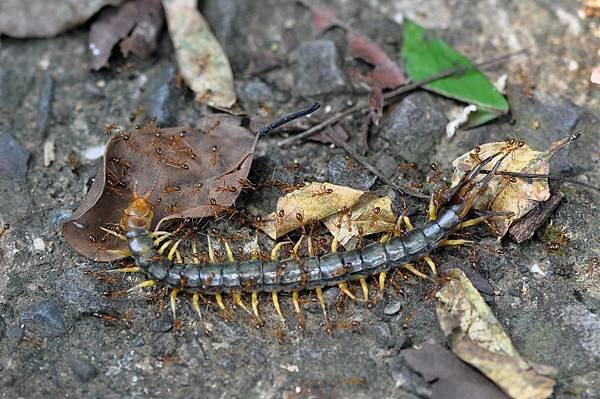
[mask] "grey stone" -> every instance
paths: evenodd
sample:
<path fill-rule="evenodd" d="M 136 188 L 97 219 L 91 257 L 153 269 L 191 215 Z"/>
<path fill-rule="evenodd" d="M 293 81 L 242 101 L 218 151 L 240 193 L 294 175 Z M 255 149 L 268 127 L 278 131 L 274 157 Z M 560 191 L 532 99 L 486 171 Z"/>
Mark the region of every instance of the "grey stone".
<path fill-rule="evenodd" d="M 154 342 L 153 345 L 153 356 L 170 356 L 174 355 L 177 350 L 177 342 L 173 334 L 169 333 L 164 334 L 160 334 Z"/>
<path fill-rule="evenodd" d="M 263 82 L 259 80 L 251 80 L 243 85 L 242 90 L 242 100 L 245 102 L 260 102 L 265 103 L 273 100 L 273 93 L 269 86 Z"/>
<path fill-rule="evenodd" d="M 384 307 L 383 312 L 387 315 L 394 315 L 398 313 L 402 307 L 402 302 L 398 301 L 393 303 L 388 304 Z"/>
<path fill-rule="evenodd" d="M 0 318 L 0 341 L 2 340 L 5 334 L 6 330 L 6 325 L 1 315 Z"/>
<path fill-rule="evenodd" d="M 164 312 L 156 319 L 152 319 L 149 324 L 150 331 L 158 333 L 162 333 L 170 331 L 173 326 L 173 322 L 172 317 L 170 312 Z"/>
<path fill-rule="evenodd" d="M 70 367 L 77 379 L 82 382 L 87 382 L 95 378 L 98 374 L 98 370 L 90 360 L 84 357 L 78 356 L 73 358 L 69 361 Z"/>
<path fill-rule="evenodd" d="M 436 142 L 444 133 L 447 120 L 443 113 L 438 107 L 430 94 L 423 92 L 417 92 L 406 97 L 398 104 L 390 108 L 384 115 L 381 121 L 379 133 L 384 138 L 392 145 L 395 152 L 408 162 L 413 162 L 422 165 L 429 162 L 429 158 L 433 151 Z"/>
<path fill-rule="evenodd" d="M 15 182 L 21 184 L 25 183 L 28 169 L 28 162 L 31 155 L 30 151 L 23 147 L 19 141 L 14 136 L 4 133 L 6 134 L 0 134 L 0 181 L 3 185 L 6 180 L 6 184 Z"/>
<path fill-rule="evenodd" d="M 345 90 L 347 81 L 346 77 L 340 66 L 340 59 L 334 42 L 329 40 L 314 40 L 304 44 L 293 53 L 292 58 L 294 62 L 295 86 L 295 90 L 299 96 L 309 97 L 340 92 Z"/>
<path fill-rule="evenodd" d="M 360 190 L 367 191 L 373 186 L 376 180 L 376 177 L 364 169 L 362 166 L 358 165 L 351 167 L 344 156 L 335 156 L 328 164 L 329 181 L 337 185 L 346 186 Z"/>
<path fill-rule="evenodd" d="M 111 301 L 100 292 L 96 286 L 96 281 L 88 275 L 80 268 L 76 267 L 68 270 L 59 276 L 54 283 L 57 291 L 65 302 L 79 315 L 87 315 L 99 312 L 109 312 L 112 308 Z"/>
<path fill-rule="evenodd" d="M 25 325 L 25 328 L 39 334 L 44 337 L 55 337 L 63 335 L 66 330 L 66 326 L 57 304 L 50 300 L 46 300 L 38 304 L 31 306 L 23 311 L 20 316 L 21 323 Z"/>
<path fill-rule="evenodd" d="M 369 334 L 375 336 L 375 340 L 378 346 L 383 349 L 388 349 L 393 348 L 396 344 L 396 337 L 392 333 L 391 329 L 387 324 L 382 322 L 379 322 L 374 324 L 369 327 Z"/>
<path fill-rule="evenodd" d="M 8 347 L 13 349 L 17 347 L 23 338 L 24 334 L 20 326 L 12 324 L 14 325 L 9 325 L 6 329 L 5 335 L 7 344 Z"/>
<path fill-rule="evenodd" d="M 159 72 L 158 76 L 154 81 L 144 102 L 144 108 L 148 118 L 155 120 L 158 126 L 163 127 L 167 127 L 174 126 L 177 122 L 178 101 L 179 93 L 176 83 L 176 76 L 177 72 L 175 66 L 171 65 Z"/>
<path fill-rule="evenodd" d="M 385 368 L 394 380 L 396 388 L 400 388 L 405 391 L 418 395 L 420 397 L 431 397 L 431 390 L 428 383 L 420 375 L 409 368 L 401 357 L 394 357 L 387 360 Z"/>
<path fill-rule="evenodd" d="M 24 97 L 28 93 L 31 88 L 32 81 L 32 77 L 9 69 L 2 68 L 0 71 L 0 112 L 6 112 L 8 115 L 16 110 L 20 107 Z"/>

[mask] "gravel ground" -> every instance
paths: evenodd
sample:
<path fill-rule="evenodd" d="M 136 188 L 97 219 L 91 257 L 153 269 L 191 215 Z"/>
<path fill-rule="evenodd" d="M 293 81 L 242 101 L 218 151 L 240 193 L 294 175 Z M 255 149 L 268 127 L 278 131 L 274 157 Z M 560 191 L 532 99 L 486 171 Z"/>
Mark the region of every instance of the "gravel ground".
<path fill-rule="evenodd" d="M 206 337 L 199 328 L 187 299 L 179 301 L 180 325 L 146 293 L 110 299 L 104 292 L 128 288 L 140 280 L 135 276 L 107 279 L 99 272 L 113 266 L 95 263 L 76 254 L 60 236 L 60 224 L 81 201 L 100 162 L 89 150 L 105 143 L 104 123 L 113 122 L 130 127 L 129 115 L 141 106 L 164 125 L 193 125 L 208 110 L 193 103 L 191 94 L 178 86 L 173 48 L 167 35 L 163 35 L 158 53 L 128 69 L 124 60 L 116 59 L 111 69 L 91 74 L 87 68 L 87 25 L 47 41 L 0 38 L 0 223 L 10 223 L 11 228 L 0 240 L 0 397 L 355 397 L 430 397 L 431 385 L 408 366 L 402 351 L 430 339 L 444 344 L 444 338 L 435 317 L 434 283 L 401 274 L 373 307 L 347 301 L 337 306 L 338 288 L 325 291 L 336 327 L 331 335 L 325 332 L 317 303 L 305 304 L 306 331 L 299 331 L 288 297 L 283 300 L 289 325 L 282 331 L 270 306 L 264 305 L 265 327 L 256 330 L 241 311 L 225 321 L 213 307 L 204 313 L 213 333 Z M 452 102 L 423 92 L 412 94 L 387 110 L 379 127 L 371 131 L 367 158 L 396 182 L 404 185 L 423 181 L 431 163 L 438 160 L 446 174 L 453 158 L 481 143 L 520 136 L 539 149 L 577 130 L 584 136 L 553 163 L 554 172 L 577 177 L 591 184 L 600 185 L 598 120 L 593 116 L 600 108 L 600 90 L 588 83 L 589 70 L 598 60 L 594 39 L 598 22 L 577 17 L 578 2 L 431 1 L 423 11 L 408 1 L 363 0 L 359 2 L 331 1 L 342 17 L 395 56 L 401 42 L 400 15 L 414 16 L 472 59 L 483 60 L 526 47 L 530 52 L 513 63 L 488 72 L 492 80 L 507 72 L 509 79 L 507 93 L 513 115 L 447 140 L 443 131 Z M 480 241 L 476 257 L 470 248 L 438 250 L 434 255 L 437 264 L 473 267 L 493 288 L 487 298 L 521 354 L 530 361 L 559 368 L 556 398 L 600 397 L 600 237 L 594 216 L 598 211 L 598 195 L 575 186 L 561 185 L 566 197 L 547 223 L 526 243 L 499 242 L 484 229 L 474 230 Z M 342 33 L 336 30 L 315 38 L 311 33 L 309 13 L 293 2 L 225 0 L 203 2 L 203 10 L 232 61 L 240 103 L 258 126 L 269 119 L 266 108 L 279 116 L 317 100 L 337 110 L 369 92 L 355 78 L 365 68 L 346 52 Z M 342 150 L 312 141 L 281 150 L 276 144 L 282 137 L 275 135 L 260 142 L 250 178 L 256 181 L 272 178 L 288 182 L 327 180 L 385 194 L 391 191 L 364 170 L 349 171 Z M 279 191 L 267 189 L 242 195 L 238 203 L 255 213 L 272 212 Z M 262 73 L 258 67 L 268 51 L 282 60 L 278 67 Z M 425 203 L 409 199 L 415 221 L 423 222 Z M 233 221 L 213 224 L 224 234 L 245 230 Z M 54 142 L 56 159 L 48 168 L 44 166 L 44 147 Z M 346 123 L 352 146 L 361 120 Z M 398 164 L 415 161 L 418 170 L 398 172 Z M 80 161 L 75 175 L 67 158 L 73 152 Z M 550 247 L 560 239 L 558 251 Z M 295 161 L 299 168 L 285 167 Z"/>

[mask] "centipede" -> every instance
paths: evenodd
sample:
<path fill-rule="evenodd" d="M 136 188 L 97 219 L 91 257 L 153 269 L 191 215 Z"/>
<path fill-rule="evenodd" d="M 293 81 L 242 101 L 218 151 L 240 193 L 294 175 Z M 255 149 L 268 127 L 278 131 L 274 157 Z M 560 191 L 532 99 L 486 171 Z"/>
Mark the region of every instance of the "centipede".
<path fill-rule="evenodd" d="M 400 269 L 406 269 L 420 277 L 427 277 L 414 266 L 417 261 L 424 260 L 436 275 L 435 264 L 428 255 L 441 246 L 463 244 L 464 240 L 448 238 L 463 226 L 473 225 L 465 221 L 477 196 L 484 191 L 509 153 L 522 144 L 510 141 L 503 150 L 482 160 L 462 177 L 460 182 L 443 194 L 445 199 L 429 207 L 429 220 L 421 226 L 413 226 L 407 216 L 403 215 L 408 231 L 403 235 L 385 236 L 380 240 L 345 251 L 338 251 L 336 239 L 332 241 L 331 250 L 320 256 L 314 255 L 314 245 L 308 244 L 308 256 L 300 257 L 295 250 L 288 258 L 278 260 L 278 252 L 275 248 L 270 259 L 262 259 L 257 256 L 244 260 L 237 261 L 229 245 L 225 240 L 226 261 L 219 260 L 209 239 L 209 260 L 203 263 L 195 255 L 191 261 L 184 261 L 177 250 L 178 242 L 167 252 L 168 244 L 162 244 L 171 233 L 163 231 L 152 231 L 153 219 L 153 208 L 148 195 L 136 194 L 123 213 L 119 223 L 120 238 L 127 242 L 128 255 L 133 259 L 135 266 L 112 270 L 116 272 L 130 272 L 141 273 L 146 279 L 127 291 L 156 286 L 169 290 L 170 303 L 174 319 L 176 315 L 176 301 L 179 294 L 190 294 L 192 305 L 201 321 L 203 316 L 199 299 L 213 296 L 221 310 L 226 311 L 223 295 L 230 295 L 235 305 L 245 310 L 255 322 L 260 323 L 259 296 L 269 296 L 280 320 L 285 324 L 285 319 L 280 302 L 280 295 L 291 296 L 297 321 L 303 327 L 300 294 L 315 291 L 326 325 L 330 328 L 328 308 L 322 291 L 328 287 L 338 287 L 340 292 L 353 299 L 369 303 L 369 286 L 366 280 L 374 278 L 378 282 L 379 290 L 383 290 L 388 274 Z M 357 281 L 362 289 L 362 298 L 350 291 L 349 285 Z M 476 179 L 485 166 L 491 166 L 483 178 Z M 246 296 L 250 296 L 250 303 L 246 304 Z"/>

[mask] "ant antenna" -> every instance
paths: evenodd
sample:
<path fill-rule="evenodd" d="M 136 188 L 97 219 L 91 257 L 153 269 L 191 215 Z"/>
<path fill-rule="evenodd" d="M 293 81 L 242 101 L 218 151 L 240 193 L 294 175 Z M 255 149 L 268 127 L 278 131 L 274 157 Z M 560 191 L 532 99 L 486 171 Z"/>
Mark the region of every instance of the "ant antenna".
<path fill-rule="evenodd" d="M 286 116 L 276 121 L 261 129 L 258 134 L 258 137 L 263 137 L 279 127 L 292 121 L 308 115 L 320 108 L 320 104 L 317 102 L 308 108 Z"/>

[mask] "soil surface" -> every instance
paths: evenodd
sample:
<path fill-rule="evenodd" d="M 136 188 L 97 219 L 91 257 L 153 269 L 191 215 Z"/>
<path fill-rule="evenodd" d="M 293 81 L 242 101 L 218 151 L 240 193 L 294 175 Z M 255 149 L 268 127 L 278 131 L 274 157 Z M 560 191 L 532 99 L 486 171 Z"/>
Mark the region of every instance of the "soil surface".
<path fill-rule="evenodd" d="M 110 68 L 92 74 L 88 68 L 88 24 L 53 39 L 20 40 L 0 37 L 0 222 L 10 224 L 10 230 L 0 238 L 0 397 L 355 397 L 436 397 L 431 384 L 408 365 L 402 351 L 430 340 L 446 344 L 435 316 L 435 283 L 404 272 L 393 275 L 383 296 L 370 307 L 347 299 L 340 302 L 337 287 L 325 291 L 334 330 L 327 334 L 315 295 L 304 296 L 305 331 L 299 329 L 289 296 L 282 299 L 287 325 L 283 329 L 267 297 L 260 297 L 264 327 L 256 329 L 242 310 L 232 312 L 230 320 L 223 318 L 214 304 L 203 308 L 210 335 L 203 334 L 188 297 L 180 296 L 176 323 L 165 301 L 149 291 L 111 297 L 105 294 L 126 289 L 141 281 L 139 276 L 106 275 L 102 272 L 116 265 L 96 263 L 75 253 L 60 235 L 60 225 L 83 199 L 100 163 L 99 153 L 106 141 L 104 125 L 112 122 L 131 128 L 130 115 L 142 107 L 163 126 L 192 126 L 211 110 L 194 103 L 192 94 L 177 83 L 177 67 L 170 38 L 164 32 L 158 52 L 147 60 L 113 58 Z M 432 162 L 439 162 L 444 176 L 451 176 L 450 161 L 479 144 L 511 137 L 524 138 L 533 148 L 542 149 L 555 140 L 580 130 L 582 138 L 554 160 L 552 172 L 600 186 L 598 119 L 600 88 L 589 83 L 590 70 L 597 62 L 598 20 L 580 18 L 576 1 L 430 1 L 416 8 L 411 1 L 328 1 L 345 20 L 398 59 L 402 17 L 413 17 L 472 59 L 480 61 L 525 48 L 529 53 L 487 72 L 493 81 L 507 73 L 511 115 L 448 139 L 443 127 L 457 104 L 424 91 L 414 92 L 386 109 L 379 127 L 371 128 L 367 149 L 359 138 L 362 118 L 345 120 L 350 145 L 366 150 L 367 158 L 398 185 L 425 183 Z M 552 183 L 552 188 L 566 193 L 561 205 L 531 239 L 518 245 L 505 238 L 500 242 L 484 227 L 472 230 L 478 246 L 440 249 L 431 254 L 441 269 L 456 265 L 471 270 L 492 287 L 485 297 L 525 360 L 558 368 L 555 398 L 600 397 L 600 235 L 596 219 L 599 195 L 574 185 Z M 348 54 L 343 33 L 335 29 L 315 38 L 308 11 L 293 2 L 217 0 L 201 2 L 204 13 L 224 47 L 233 66 L 240 105 L 258 127 L 274 118 L 320 100 L 324 114 L 367 99 L 370 90 L 362 77 L 369 68 Z M 401 197 L 363 169 L 349 167 L 343 150 L 314 141 L 280 149 L 277 144 L 285 135 L 273 134 L 260 142 L 249 180 L 258 182 L 273 179 L 284 182 L 328 181 L 394 196 L 397 207 Z M 255 215 L 273 212 L 280 190 L 268 188 L 241 195 L 237 203 Z M 220 235 L 240 234 L 236 245 L 246 245 L 253 231 L 234 219 L 209 223 Z M 414 223 L 424 223 L 427 201 L 406 197 Z M 44 147 L 54 143 L 56 160 L 44 167 Z M 79 160 L 75 174 L 68 157 L 71 153 Z M 273 68 L 264 69 L 265 59 L 277 60 Z M 263 249 L 274 245 L 263 236 Z M 414 161 L 416 169 L 398 167 Z"/>

